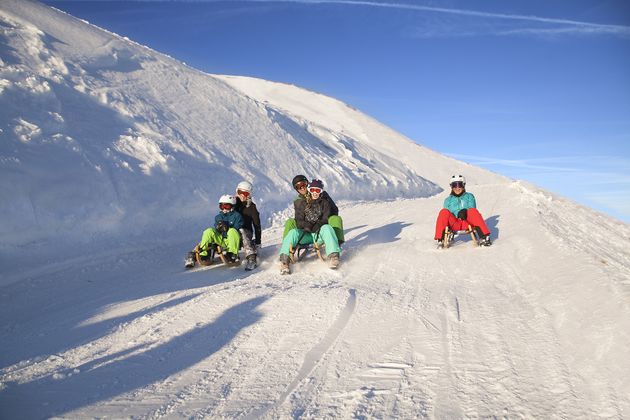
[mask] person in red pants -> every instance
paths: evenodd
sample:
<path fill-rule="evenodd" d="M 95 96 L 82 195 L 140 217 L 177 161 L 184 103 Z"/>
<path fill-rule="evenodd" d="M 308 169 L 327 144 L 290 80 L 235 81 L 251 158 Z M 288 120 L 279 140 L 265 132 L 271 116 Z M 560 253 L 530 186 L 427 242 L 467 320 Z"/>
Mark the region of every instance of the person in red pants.
<path fill-rule="evenodd" d="M 483 246 L 490 246 L 492 243 L 490 239 L 490 231 L 480 213 L 476 208 L 476 201 L 474 195 L 465 191 L 466 179 L 461 175 L 453 175 L 450 182 L 451 192 L 444 202 L 444 207 L 440 212 L 437 218 L 434 238 L 438 243 L 438 247 L 443 247 L 444 233 L 447 226 L 454 231 L 467 229 L 469 225 L 473 227 L 479 238 L 479 244 Z"/>

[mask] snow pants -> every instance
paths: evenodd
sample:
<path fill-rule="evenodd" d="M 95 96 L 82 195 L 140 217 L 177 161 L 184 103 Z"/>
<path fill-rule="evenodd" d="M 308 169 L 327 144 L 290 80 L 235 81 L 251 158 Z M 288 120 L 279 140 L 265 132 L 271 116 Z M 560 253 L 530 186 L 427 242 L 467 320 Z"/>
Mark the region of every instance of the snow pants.
<path fill-rule="evenodd" d="M 240 231 L 242 243 L 242 246 L 244 250 L 246 258 L 252 255 L 256 255 L 257 254 L 256 250 L 256 246 L 253 240 L 253 230 L 241 228 Z"/>
<path fill-rule="evenodd" d="M 438 240 L 443 238 L 444 231 L 447 226 L 454 230 L 466 230 L 469 224 L 473 227 L 479 227 L 484 236 L 491 233 L 479 211 L 475 208 L 471 208 L 467 209 L 467 219 L 465 220 L 459 219 L 447 209 L 443 208 L 438 215 L 436 223 L 435 235 L 434 239 Z"/>
<path fill-rule="evenodd" d="M 240 247 L 240 234 L 236 229 L 232 228 L 229 229 L 225 238 L 214 228 L 208 228 L 203 232 L 201 241 L 198 246 L 200 251 L 200 255 L 204 257 L 208 255 L 209 246 L 213 244 L 221 246 L 226 252 L 237 254 Z"/>
<path fill-rule="evenodd" d="M 344 242 L 343 221 L 341 217 L 337 215 L 333 215 L 328 218 L 328 223 L 333 229 L 337 238 L 340 244 Z M 283 236 L 283 240 L 292 229 L 297 229 L 297 225 L 295 219 L 291 218 L 285 222 Z"/>
<path fill-rule="evenodd" d="M 333 228 L 330 224 L 325 224 L 320 229 L 319 234 L 306 232 L 300 229 L 291 229 L 284 238 L 281 246 L 280 255 L 290 255 L 290 247 L 296 248 L 299 240 L 299 243 L 304 245 L 314 243 L 316 240 L 318 245 L 324 244 L 326 254 L 337 253 L 341 251 L 337 237 Z"/>

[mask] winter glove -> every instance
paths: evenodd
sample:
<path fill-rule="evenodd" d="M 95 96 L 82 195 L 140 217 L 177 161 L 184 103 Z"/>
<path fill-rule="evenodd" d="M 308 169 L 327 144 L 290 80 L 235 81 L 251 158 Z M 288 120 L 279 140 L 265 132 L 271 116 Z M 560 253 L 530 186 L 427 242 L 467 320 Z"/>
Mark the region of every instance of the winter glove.
<path fill-rule="evenodd" d="M 216 225 L 216 229 L 223 237 L 227 236 L 227 233 L 230 227 L 228 222 L 224 221 L 218 221 Z"/>
<path fill-rule="evenodd" d="M 462 209 L 458 212 L 457 217 L 458 219 L 467 220 L 467 209 Z"/>

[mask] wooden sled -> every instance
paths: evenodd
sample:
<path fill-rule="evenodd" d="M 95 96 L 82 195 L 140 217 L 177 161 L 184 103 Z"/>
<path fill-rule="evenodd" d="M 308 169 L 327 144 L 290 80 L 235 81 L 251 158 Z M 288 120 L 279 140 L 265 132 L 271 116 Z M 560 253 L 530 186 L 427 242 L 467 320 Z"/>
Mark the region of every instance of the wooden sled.
<path fill-rule="evenodd" d="M 445 228 L 444 237 L 444 248 L 449 248 L 454 241 L 457 236 L 462 235 L 470 234 L 472 241 L 473 246 L 479 246 L 479 239 L 477 233 L 469 223 L 466 230 L 461 230 L 455 231 L 451 230 L 448 226 Z"/>

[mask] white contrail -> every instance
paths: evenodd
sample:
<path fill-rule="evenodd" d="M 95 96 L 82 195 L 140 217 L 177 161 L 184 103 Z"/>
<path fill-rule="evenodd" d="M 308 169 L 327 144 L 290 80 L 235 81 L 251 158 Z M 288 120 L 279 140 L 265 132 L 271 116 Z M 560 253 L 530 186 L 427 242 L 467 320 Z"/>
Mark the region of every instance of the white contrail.
<path fill-rule="evenodd" d="M 509 14 L 482 12 L 464 9 L 457 9 L 429 6 L 416 5 L 400 3 L 386 3 L 370 1 L 330 0 L 250 0 L 248 1 L 263 3 L 289 3 L 312 4 L 332 4 L 358 6 L 362 6 L 408 10 L 421 11 L 487 18 L 533 22 L 569 25 L 581 28 L 590 33 L 606 33 L 630 36 L 630 27 L 621 25 L 599 24 L 566 19 L 550 18 L 528 15 Z"/>

